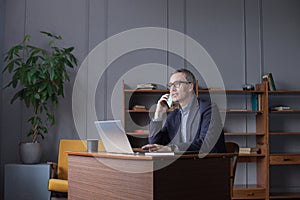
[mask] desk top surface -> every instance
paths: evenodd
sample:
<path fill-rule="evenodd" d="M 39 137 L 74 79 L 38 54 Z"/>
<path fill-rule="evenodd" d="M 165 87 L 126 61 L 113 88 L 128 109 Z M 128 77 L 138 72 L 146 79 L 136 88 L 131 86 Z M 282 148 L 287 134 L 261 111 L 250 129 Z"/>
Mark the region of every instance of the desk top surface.
<path fill-rule="evenodd" d="M 232 153 L 223 153 L 203 154 L 186 154 L 182 155 L 178 154 L 172 155 L 160 155 L 158 154 L 154 156 L 149 156 L 142 154 L 124 154 L 116 153 L 100 152 L 96 152 L 92 153 L 84 151 L 68 151 L 67 154 L 73 156 L 97 157 L 102 158 L 110 158 L 121 159 L 140 160 L 147 160 L 166 159 L 192 159 L 211 158 L 221 158 L 232 157 Z"/>

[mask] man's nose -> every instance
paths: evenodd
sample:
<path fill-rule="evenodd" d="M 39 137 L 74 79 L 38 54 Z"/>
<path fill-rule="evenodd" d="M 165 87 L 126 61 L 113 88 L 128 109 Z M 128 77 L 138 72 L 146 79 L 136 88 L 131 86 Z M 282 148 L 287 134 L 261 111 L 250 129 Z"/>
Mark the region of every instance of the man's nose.
<path fill-rule="evenodd" d="M 170 89 L 170 91 L 176 91 L 177 88 L 173 85 L 172 85 Z"/>

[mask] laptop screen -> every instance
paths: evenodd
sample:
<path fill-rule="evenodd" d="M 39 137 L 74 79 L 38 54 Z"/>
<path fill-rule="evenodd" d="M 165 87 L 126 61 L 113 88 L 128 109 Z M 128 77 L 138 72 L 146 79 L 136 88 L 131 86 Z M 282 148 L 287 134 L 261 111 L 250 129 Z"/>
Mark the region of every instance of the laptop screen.
<path fill-rule="evenodd" d="M 121 120 L 107 120 L 105 121 L 96 121 L 94 122 L 99 134 L 105 148 L 106 152 L 113 153 L 127 153 L 132 154 L 134 153 L 129 142 L 121 123 Z"/>

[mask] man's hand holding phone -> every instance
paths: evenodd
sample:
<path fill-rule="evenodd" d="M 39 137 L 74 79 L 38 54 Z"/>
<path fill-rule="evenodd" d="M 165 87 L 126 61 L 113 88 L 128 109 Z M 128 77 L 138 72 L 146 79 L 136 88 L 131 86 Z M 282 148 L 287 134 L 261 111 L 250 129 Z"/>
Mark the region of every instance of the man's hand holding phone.
<path fill-rule="evenodd" d="M 171 98 L 170 94 L 164 94 L 158 101 L 154 117 L 154 119 L 161 119 L 164 113 L 166 113 L 168 109 L 172 106 L 172 96 Z"/>

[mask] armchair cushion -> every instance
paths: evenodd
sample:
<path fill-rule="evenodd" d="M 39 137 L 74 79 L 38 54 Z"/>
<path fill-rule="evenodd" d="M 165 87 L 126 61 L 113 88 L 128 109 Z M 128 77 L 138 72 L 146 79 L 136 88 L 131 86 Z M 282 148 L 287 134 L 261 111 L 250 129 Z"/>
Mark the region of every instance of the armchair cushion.
<path fill-rule="evenodd" d="M 49 179 L 48 188 L 48 190 L 58 192 L 68 192 L 68 180 L 56 179 Z"/>

